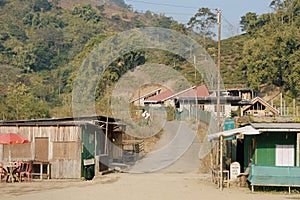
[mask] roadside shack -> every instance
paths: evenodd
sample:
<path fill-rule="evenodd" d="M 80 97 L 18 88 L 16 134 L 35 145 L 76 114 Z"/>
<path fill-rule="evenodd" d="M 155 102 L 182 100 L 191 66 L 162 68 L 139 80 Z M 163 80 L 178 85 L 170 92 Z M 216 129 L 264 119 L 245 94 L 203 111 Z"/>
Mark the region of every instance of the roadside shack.
<path fill-rule="evenodd" d="M 228 161 L 228 166 L 234 162 L 238 162 L 241 167 L 240 173 L 246 173 L 253 192 L 255 187 L 262 186 L 283 186 L 288 187 L 290 192 L 291 187 L 300 187 L 300 123 L 252 123 L 246 126 L 222 132 L 211 134 L 207 137 L 210 141 L 219 140 L 225 150 L 221 156 L 223 160 Z M 223 170 L 228 170 L 224 164 Z"/>
<path fill-rule="evenodd" d="M 126 127 L 119 123 L 116 119 L 103 116 L 93 116 L 89 117 L 66 118 L 52 119 L 25 120 L 11 121 L 0 121 L 0 134 L 11 133 L 17 133 L 30 141 L 25 144 L 0 144 L 0 162 L 17 161 L 33 161 L 33 176 L 39 176 L 39 178 L 55 178 L 59 179 L 64 178 L 78 178 L 91 179 L 100 172 L 108 169 L 109 165 L 113 160 L 122 158 L 122 135 Z"/>

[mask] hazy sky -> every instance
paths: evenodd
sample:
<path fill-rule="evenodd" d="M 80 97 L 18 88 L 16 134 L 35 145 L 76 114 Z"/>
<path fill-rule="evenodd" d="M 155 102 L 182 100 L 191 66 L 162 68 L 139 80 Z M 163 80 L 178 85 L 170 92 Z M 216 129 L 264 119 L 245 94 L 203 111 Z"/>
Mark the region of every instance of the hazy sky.
<path fill-rule="evenodd" d="M 248 12 L 254 12 L 258 14 L 268 13 L 272 11 L 269 7 L 271 0 L 183 0 L 143 0 L 125 0 L 126 4 L 132 5 L 134 11 L 144 12 L 149 10 L 155 13 L 163 13 L 167 16 L 171 16 L 174 19 L 181 23 L 186 24 L 193 15 L 197 12 L 198 8 L 207 7 L 213 10 L 214 9 L 220 8 L 222 12 L 222 38 L 232 36 L 240 33 L 239 24 L 240 18 Z"/>

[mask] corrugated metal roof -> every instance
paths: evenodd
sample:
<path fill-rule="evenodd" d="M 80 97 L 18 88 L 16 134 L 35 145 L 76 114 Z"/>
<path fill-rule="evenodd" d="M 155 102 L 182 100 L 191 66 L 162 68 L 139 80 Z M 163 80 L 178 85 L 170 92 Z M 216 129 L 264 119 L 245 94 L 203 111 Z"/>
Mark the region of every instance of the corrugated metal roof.
<path fill-rule="evenodd" d="M 225 137 L 226 137 L 239 134 L 250 135 L 260 134 L 266 132 L 300 132 L 300 123 L 251 123 L 250 125 L 243 127 L 221 132 L 213 133 L 208 135 L 208 140 L 210 141 L 218 139 L 221 135 Z"/>
<path fill-rule="evenodd" d="M 144 101 L 145 103 L 150 102 L 148 103 L 155 102 L 159 102 L 164 100 L 168 98 L 168 97 L 173 95 L 174 94 L 172 90 L 169 89 L 165 91 L 160 93 L 157 95 L 150 97 Z"/>
<path fill-rule="evenodd" d="M 30 126 L 34 125 L 47 126 L 54 126 L 58 125 L 63 126 L 69 126 L 80 125 L 93 124 L 93 122 L 98 122 L 100 121 L 105 123 L 107 121 L 111 124 L 118 124 L 119 119 L 116 119 L 108 117 L 108 118 L 104 116 L 81 116 L 83 117 L 63 118 L 49 118 L 41 119 L 21 120 L 12 120 L 6 121 L 4 120 L 0 121 L 0 126 L 14 126 L 19 125 Z"/>
<path fill-rule="evenodd" d="M 277 129 L 300 129 L 300 123 L 251 123 L 252 126 L 257 129 L 270 129 L 268 130 Z"/>
<path fill-rule="evenodd" d="M 260 134 L 259 131 L 252 127 L 252 126 L 249 125 L 244 127 L 238 128 L 237 128 L 225 131 L 215 133 L 211 134 L 208 135 L 208 140 L 210 141 L 214 140 L 219 139 L 220 136 L 227 137 L 239 134 L 250 135 L 255 135 Z"/>
<path fill-rule="evenodd" d="M 140 99 L 146 98 L 153 95 L 154 94 L 161 91 L 163 89 L 159 88 L 157 89 L 156 89 L 143 95 L 132 100 L 131 103 Z"/>

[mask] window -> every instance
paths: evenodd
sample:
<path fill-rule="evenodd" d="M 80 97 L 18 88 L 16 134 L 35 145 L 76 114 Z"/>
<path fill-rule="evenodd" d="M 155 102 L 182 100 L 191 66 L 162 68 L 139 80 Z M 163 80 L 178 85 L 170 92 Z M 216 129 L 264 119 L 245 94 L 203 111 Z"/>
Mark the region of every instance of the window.
<path fill-rule="evenodd" d="M 225 105 L 224 104 L 220 104 L 220 113 L 224 113 L 223 114 L 225 113 Z M 214 111 L 217 112 L 217 105 L 214 106 Z"/>
<path fill-rule="evenodd" d="M 278 166 L 294 166 L 294 145 L 276 145 L 276 161 L 275 165 Z"/>
<path fill-rule="evenodd" d="M 31 143 L 27 143 L 23 144 L 4 144 L 3 147 L 3 158 L 8 159 L 27 159 L 31 159 Z"/>
<path fill-rule="evenodd" d="M 72 159 L 72 160 L 76 159 L 76 155 L 78 154 L 78 146 L 77 142 L 53 142 L 53 159 Z"/>

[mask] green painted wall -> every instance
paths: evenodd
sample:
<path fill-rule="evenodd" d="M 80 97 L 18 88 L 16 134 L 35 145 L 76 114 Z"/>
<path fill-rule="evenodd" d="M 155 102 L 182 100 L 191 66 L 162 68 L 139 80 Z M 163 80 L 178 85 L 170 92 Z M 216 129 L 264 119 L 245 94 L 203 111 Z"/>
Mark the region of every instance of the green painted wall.
<path fill-rule="evenodd" d="M 249 164 L 250 157 L 253 161 L 254 157 L 255 156 L 249 156 L 248 153 L 248 149 L 251 144 L 252 146 L 252 141 L 254 137 L 252 136 L 246 136 L 245 134 L 244 139 L 244 168 L 248 168 L 247 167 Z"/>
<path fill-rule="evenodd" d="M 255 145 L 256 147 L 253 153 L 252 158 L 253 162 L 257 165 L 270 166 L 275 166 L 275 162 L 276 154 L 275 156 L 276 149 L 276 145 L 294 145 L 295 149 L 295 163 L 296 161 L 296 133 L 288 133 L 268 132 L 270 133 L 265 133 L 255 136 L 245 136 L 245 140 L 244 143 L 245 147 L 244 152 L 245 159 L 244 160 L 245 166 L 248 166 L 249 150 L 248 150 L 250 145 L 253 145 L 253 139 L 251 138 L 255 138 Z"/>
<path fill-rule="evenodd" d="M 83 126 L 82 129 L 82 152 L 81 156 L 82 160 L 82 165 L 81 176 L 87 178 L 91 178 L 95 175 L 93 175 L 94 171 L 94 166 L 92 166 L 88 168 L 83 165 L 83 160 L 85 159 L 89 159 L 94 158 L 95 145 L 94 144 L 95 140 L 90 138 L 88 137 L 92 137 L 93 131 L 86 126 Z"/>

